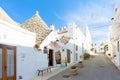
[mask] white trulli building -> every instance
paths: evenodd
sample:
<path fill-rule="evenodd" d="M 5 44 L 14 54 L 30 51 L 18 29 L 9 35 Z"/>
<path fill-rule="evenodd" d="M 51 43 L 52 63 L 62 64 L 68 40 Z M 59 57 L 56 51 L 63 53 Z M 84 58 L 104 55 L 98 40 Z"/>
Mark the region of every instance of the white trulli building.
<path fill-rule="evenodd" d="M 36 14 L 35 14 L 30 18 L 23 23 L 19 25 L 21 26 L 21 27 L 32 32 L 36 33 L 36 36 L 35 47 L 38 46 L 39 46 L 38 50 L 40 51 L 37 51 L 43 55 L 44 55 L 46 56 L 42 58 L 41 56 L 41 59 L 41 60 L 38 66 L 37 66 L 36 70 L 39 69 L 43 68 L 43 69 L 49 66 L 55 66 L 58 64 L 56 63 L 58 60 L 60 65 L 60 58 L 57 57 L 61 57 L 60 54 L 60 50 L 61 46 L 58 44 L 56 40 L 57 40 L 57 35 L 56 31 L 51 27 L 53 27 L 52 25 L 54 24 L 51 24 L 50 29 L 48 27 L 39 15 L 39 14 L 37 11 Z M 37 56 L 36 60 L 37 59 L 40 60 Z M 42 66 L 39 66 L 40 65 Z"/>
<path fill-rule="evenodd" d="M 62 46 L 61 53 L 62 58 L 63 56 L 67 58 L 66 59 L 67 63 L 70 63 L 81 60 L 82 59 L 82 55 L 86 52 L 90 53 L 89 52 L 91 47 L 91 36 L 87 26 L 80 27 L 75 24 L 76 23 L 71 23 L 66 26 L 58 30 L 58 35 L 59 41 L 57 42 L 61 43 Z"/>
<path fill-rule="evenodd" d="M 14 21 L 6 14 L 2 8 L 0 8 L 0 43 L 3 44 L 19 45 L 30 46 L 34 46 L 35 42 L 36 34 L 27 30 L 24 29 L 19 26 L 19 24 Z"/>
<path fill-rule="evenodd" d="M 108 44 L 109 48 L 109 54 L 111 54 L 111 56 L 117 65 L 118 66 L 120 66 L 120 4 L 116 10 L 115 11 L 115 15 L 113 19 L 112 17 L 112 24 L 109 28 L 109 32 L 110 30 L 109 35 L 109 46 Z"/>
<path fill-rule="evenodd" d="M 39 15 L 38 12 L 29 19 L 24 23 L 20 24 L 11 19 L 1 7 L 0 10 L 0 80 L 19 80 L 19 76 L 22 76 L 23 80 L 27 80 L 30 78 L 37 76 L 37 69 L 41 69 L 55 64 L 54 58 L 48 58 L 48 56 L 49 56 L 45 50 L 46 45 L 50 45 L 49 48 L 50 50 L 47 52 L 51 54 L 52 55 L 54 55 L 54 49 L 57 45 L 57 49 L 59 49 L 60 48 L 58 44 L 54 41 L 56 41 L 56 33 L 48 28 L 42 19 Z M 39 46 L 41 47 L 39 49 L 35 49 Z M 35 46 L 36 48 L 33 47 Z M 8 74 L 3 74 L 6 73 Z"/>
<path fill-rule="evenodd" d="M 39 13 L 37 12 L 30 18 L 24 22 L 25 23 L 20 24 L 11 19 L 1 7 L 0 9 L 0 80 L 2 79 L 5 80 L 19 80 L 20 76 L 21 78 L 22 76 L 23 80 L 27 80 L 30 78 L 37 76 L 37 69 L 40 69 L 45 68 L 49 66 L 54 66 L 61 65 L 61 60 L 62 62 L 63 57 L 65 57 L 67 62 L 70 63 L 80 60 L 80 55 L 81 57 L 83 53 L 88 52 L 89 52 L 91 43 L 91 38 L 89 30 L 86 26 L 82 28 L 77 26 L 76 24 L 70 24 L 66 27 L 65 27 L 58 31 L 54 30 L 54 28 L 53 23 L 50 28 L 50 30 L 48 27 L 39 15 Z"/>

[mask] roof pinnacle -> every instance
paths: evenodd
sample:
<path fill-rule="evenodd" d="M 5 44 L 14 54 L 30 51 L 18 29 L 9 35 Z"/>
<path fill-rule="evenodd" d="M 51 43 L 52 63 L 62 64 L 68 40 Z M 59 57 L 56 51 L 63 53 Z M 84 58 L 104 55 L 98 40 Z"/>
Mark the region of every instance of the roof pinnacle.
<path fill-rule="evenodd" d="M 40 12 L 36 11 L 35 15 L 39 15 L 39 13 Z"/>

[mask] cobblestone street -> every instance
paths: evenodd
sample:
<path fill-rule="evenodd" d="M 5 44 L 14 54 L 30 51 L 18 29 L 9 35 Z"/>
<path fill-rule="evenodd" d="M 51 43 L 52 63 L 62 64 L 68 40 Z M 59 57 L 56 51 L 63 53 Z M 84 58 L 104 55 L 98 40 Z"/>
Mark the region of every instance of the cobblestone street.
<path fill-rule="evenodd" d="M 50 80 L 120 80 L 120 72 L 117 68 L 106 56 L 107 55 L 101 54 L 96 55 L 95 57 L 88 60 L 85 60 L 84 63 L 84 68 L 80 68 L 78 71 L 78 75 L 74 76 L 69 76 L 69 69 L 68 69 L 64 71 L 49 79 Z"/>

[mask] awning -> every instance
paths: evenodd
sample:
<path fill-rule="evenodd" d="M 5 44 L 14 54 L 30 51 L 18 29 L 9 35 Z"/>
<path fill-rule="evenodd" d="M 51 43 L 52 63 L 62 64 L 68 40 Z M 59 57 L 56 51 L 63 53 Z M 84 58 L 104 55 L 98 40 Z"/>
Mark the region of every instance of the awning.
<path fill-rule="evenodd" d="M 56 51 L 61 49 L 62 48 L 56 41 L 52 41 L 45 47 L 52 49 L 56 50 Z"/>

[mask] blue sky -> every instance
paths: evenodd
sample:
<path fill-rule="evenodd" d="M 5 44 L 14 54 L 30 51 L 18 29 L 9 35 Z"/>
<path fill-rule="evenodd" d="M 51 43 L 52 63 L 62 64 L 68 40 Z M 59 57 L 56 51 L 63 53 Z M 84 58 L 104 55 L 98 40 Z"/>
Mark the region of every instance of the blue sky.
<path fill-rule="evenodd" d="M 119 0 L 0 0 L 0 5 L 7 13 L 11 18 L 17 22 L 21 23 L 23 22 L 29 18 L 33 15 L 34 15 L 36 11 L 39 11 L 39 13 L 42 18 L 46 23 L 48 26 L 52 23 L 56 25 L 56 29 L 57 29 L 64 26 L 65 25 L 71 22 L 75 22 L 79 25 L 83 25 L 86 24 L 89 26 L 90 32 L 91 32 L 93 41 L 96 42 L 106 41 L 107 40 L 108 28 L 110 24 L 110 20 L 113 16 L 114 18 L 115 9 L 118 5 L 120 2 Z"/>

